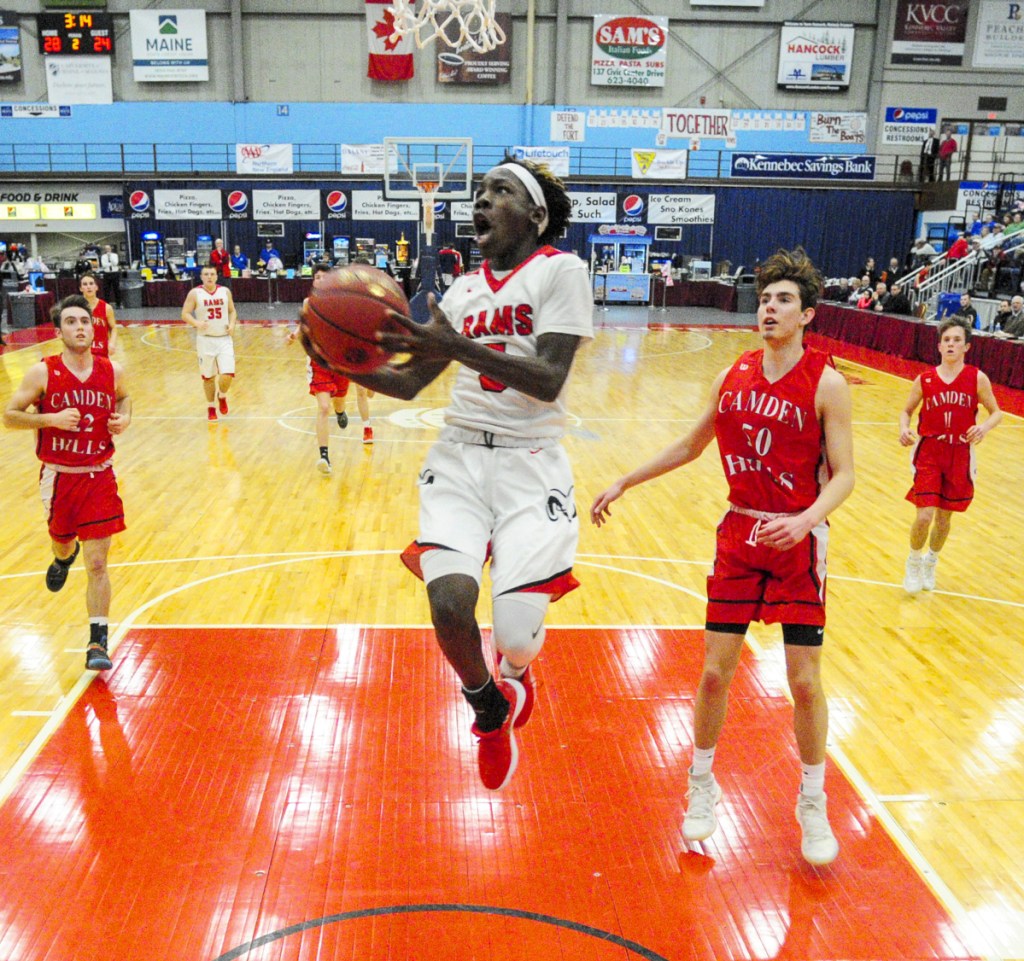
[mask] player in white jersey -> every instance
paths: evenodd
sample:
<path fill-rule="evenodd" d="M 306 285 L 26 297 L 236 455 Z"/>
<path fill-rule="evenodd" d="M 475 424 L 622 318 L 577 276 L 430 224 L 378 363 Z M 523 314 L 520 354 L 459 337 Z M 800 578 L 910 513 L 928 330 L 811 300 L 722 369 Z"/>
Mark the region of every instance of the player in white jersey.
<path fill-rule="evenodd" d="M 194 288 L 188 294 L 181 313 L 182 320 L 197 330 L 196 341 L 201 376 L 208 407 L 208 420 L 217 421 L 218 404 L 221 415 L 229 413 L 226 397 L 235 373 L 233 334 L 238 319 L 231 291 L 217 284 L 218 275 L 215 266 L 204 266 L 201 271 L 202 285 Z"/>
<path fill-rule="evenodd" d="M 474 220 L 478 246 L 486 259 L 478 270 L 457 278 L 440 305 L 430 300 L 431 320 L 423 326 L 403 317 L 401 333 L 379 334 L 384 347 L 412 358 L 351 379 L 392 396 L 411 400 L 454 361 L 460 363 L 444 426 L 420 474 L 420 534 L 402 556 L 408 567 L 425 580 L 438 644 L 461 680 L 463 693 L 477 715 L 472 730 L 479 740 L 479 773 L 486 788 L 504 788 L 515 770 L 518 752 L 512 729 L 525 723 L 533 707 L 533 686 L 529 667 L 544 642 L 544 618 L 549 602 L 578 586 L 571 572 L 579 533 L 572 472 L 560 440 L 565 431 L 567 378 L 579 343 L 592 337 L 592 300 L 586 266 L 579 258 L 546 245 L 563 231 L 572 207 L 563 185 L 545 166 L 508 159 L 488 172 L 474 195 Z M 495 680 L 484 656 L 475 611 L 484 564 L 489 560 L 493 599 L 493 643 L 501 660 Z"/>

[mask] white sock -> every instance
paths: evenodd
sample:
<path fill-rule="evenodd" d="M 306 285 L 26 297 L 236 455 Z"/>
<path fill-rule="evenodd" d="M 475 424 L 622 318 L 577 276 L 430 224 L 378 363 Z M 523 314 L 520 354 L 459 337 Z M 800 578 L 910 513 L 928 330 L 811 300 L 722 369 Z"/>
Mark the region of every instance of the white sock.
<path fill-rule="evenodd" d="M 800 789 L 801 794 L 810 797 L 816 797 L 824 793 L 825 770 L 825 761 L 815 765 L 801 764 L 801 771 L 802 775 Z"/>
<path fill-rule="evenodd" d="M 716 750 L 714 747 L 710 749 L 694 749 L 692 764 L 690 771 L 691 776 L 700 777 L 710 775 Z"/>

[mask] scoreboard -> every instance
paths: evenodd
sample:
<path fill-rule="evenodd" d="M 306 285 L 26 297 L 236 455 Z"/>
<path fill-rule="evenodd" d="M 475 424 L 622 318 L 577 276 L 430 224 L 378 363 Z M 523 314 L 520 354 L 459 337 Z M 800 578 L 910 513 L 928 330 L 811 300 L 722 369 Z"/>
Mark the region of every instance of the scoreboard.
<path fill-rule="evenodd" d="M 106 13 L 75 12 L 71 13 L 49 13 L 37 15 L 40 54 L 47 55 L 114 55 L 114 31 L 112 14 Z"/>

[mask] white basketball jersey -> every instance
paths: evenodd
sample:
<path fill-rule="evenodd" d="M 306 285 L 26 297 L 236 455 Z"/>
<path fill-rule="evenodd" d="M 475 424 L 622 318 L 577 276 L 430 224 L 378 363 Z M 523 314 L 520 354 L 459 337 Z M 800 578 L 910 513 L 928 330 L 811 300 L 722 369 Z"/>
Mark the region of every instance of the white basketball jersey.
<path fill-rule="evenodd" d="M 225 288 L 218 285 L 213 293 L 209 293 L 203 286 L 195 287 L 196 301 L 197 305 L 194 314 L 197 320 L 207 322 L 207 328 L 201 332 L 207 336 L 222 336 L 228 334 L 229 312 L 229 291 Z"/>
<path fill-rule="evenodd" d="M 439 305 L 455 329 L 482 344 L 515 356 L 536 356 L 538 336 L 547 333 L 564 333 L 587 339 L 593 338 L 593 302 L 586 265 L 579 257 L 545 245 L 503 278 L 496 278 L 487 261 L 475 272 L 457 278 Z M 459 367 L 445 421 L 450 425 L 504 435 L 531 438 L 562 437 L 566 424 L 566 395 L 568 380 L 555 402 L 544 402 L 505 386 L 464 366 Z"/>

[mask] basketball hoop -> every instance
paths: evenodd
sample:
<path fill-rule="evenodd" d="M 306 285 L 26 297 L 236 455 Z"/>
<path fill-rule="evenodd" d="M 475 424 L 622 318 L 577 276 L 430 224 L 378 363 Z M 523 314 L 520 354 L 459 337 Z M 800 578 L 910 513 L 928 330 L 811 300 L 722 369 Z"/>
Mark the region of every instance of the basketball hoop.
<path fill-rule="evenodd" d="M 431 245 L 434 231 L 435 221 L 434 196 L 440 185 L 440 181 L 420 180 L 416 184 L 417 188 L 421 193 L 421 199 L 423 210 L 423 227 L 427 246 Z"/>
<path fill-rule="evenodd" d="M 479 53 L 487 53 L 506 41 L 505 35 L 495 18 L 495 0 L 394 0 L 390 9 L 394 17 L 392 39 L 412 34 L 419 49 L 436 38 L 456 51 L 470 49 Z"/>

